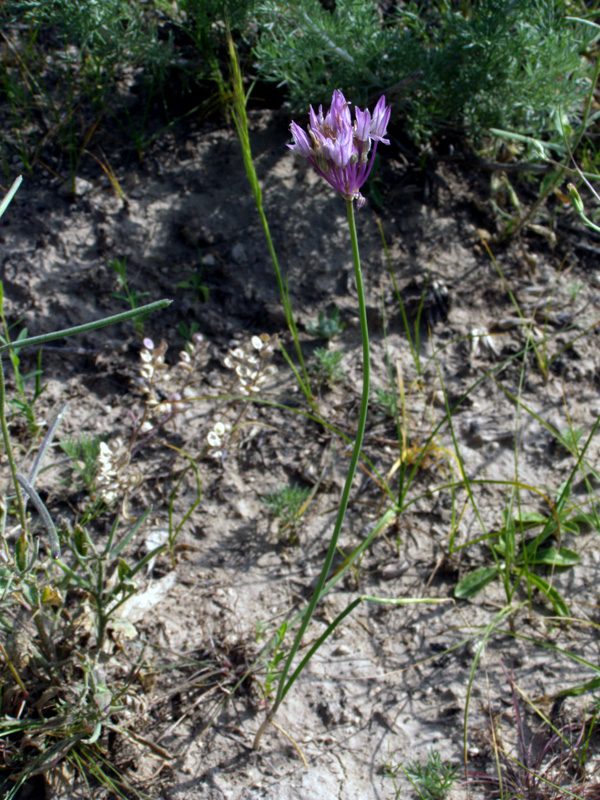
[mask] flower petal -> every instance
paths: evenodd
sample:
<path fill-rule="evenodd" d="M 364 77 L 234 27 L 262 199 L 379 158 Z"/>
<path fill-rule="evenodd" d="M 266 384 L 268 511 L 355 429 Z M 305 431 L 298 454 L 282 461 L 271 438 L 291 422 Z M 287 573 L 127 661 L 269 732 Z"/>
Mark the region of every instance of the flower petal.
<path fill-rule="evenodd" d="M 311 154 L 311 143 L 309 138 L 305 131 L 296 123 L 292 121 L 290 129 L 295 143 L 286 145 L 291 149 L 294 150 L 304 157 L 308 158 Z"/>

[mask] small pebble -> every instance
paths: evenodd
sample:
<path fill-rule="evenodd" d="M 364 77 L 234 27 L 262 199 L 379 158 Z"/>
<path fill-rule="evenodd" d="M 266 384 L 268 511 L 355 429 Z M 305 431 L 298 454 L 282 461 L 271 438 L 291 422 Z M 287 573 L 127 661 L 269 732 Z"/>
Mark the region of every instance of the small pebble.
<path fill-rule="evenodd" d="M 344 644 L 339 644 L 332 653 L 333 656 L 347 656 L 351 654 L 351 649 L 348 645 Z"/>
<path fill-rule="evenodd" d="M 245 248 L 242 243 L 237 243 L 232 249 L 232 257 L 235 262 L 239 264 L 244 264 L 247 260 L 247 256 Z"/>

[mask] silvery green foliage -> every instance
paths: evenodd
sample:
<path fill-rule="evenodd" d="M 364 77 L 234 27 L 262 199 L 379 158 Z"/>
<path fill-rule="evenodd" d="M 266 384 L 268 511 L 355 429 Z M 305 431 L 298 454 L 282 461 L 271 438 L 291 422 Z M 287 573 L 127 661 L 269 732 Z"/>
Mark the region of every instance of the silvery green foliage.
<path fill-rule="evenodd" d="M 2 16 L 5 20 L 25 21 L 46 29 L 52 27 L 66 49 L 57 52 L 57 57 L 67 62 L 73 60 L 90 65 L 90 58 L 93 62 L 93 70 L 111 73 L 118 64 L 142 65 L 151 71 L 164 68 L 171 55 L 170 42 L 158 39 L 158 18 L 140 3 L 129 0 L 47 0 L 41 4 L 38 0 L 7 0 L 3 7 Z M 74 45 L 76 49 L 68 49 L 68 45 Z"/>
<path fill-rule="evenodd" d="M 334 89 L 341 89 L 352 102 L 364 103 L 384 92 L 395 107 L 400 108 L 415 139 L 425 139 L 442 126 L 458 127 L 477 138 L 492 127 L 562 140 L 561 125 L 566 119 L 573 123 L 581 110 L 581 100 L 589 89 L 589 64 L 582 59 L 582 51 L 595 35 L 592 28 L 567 18 L 566 4 L 558 0 L 493 0 L 468 4 L 465 12 L 438 3 L 424 10 L 421 4 L 407 4 L 385 17 L 374 0 L 337 0 L 334 12 L 326 11 L 318 0 L 265 0 L 258 10 L 259 40 L 255 50 L 261 75 L 286 87 L 294 110 L 327 101 Z"/>
<path fill-rule="evenodd" d="M 337 0 L 334 13 L 325 10 L 319 0 L 266 0 L 258 6 L 257 15 L 260 34 L 255 50 L 261 73 L 268 79 L 285 85 L 294 109 L 303 110 L 311 103 L 315 105 L 329 101 L 334 90 L 353 86 L 352 100 L 365 104 L 370 93 L 380 94 L 389 74 L 386 68 L 387 54 L 393 50 L 398 31 L 383 26 L 375 3 L 363 0 Z"/>

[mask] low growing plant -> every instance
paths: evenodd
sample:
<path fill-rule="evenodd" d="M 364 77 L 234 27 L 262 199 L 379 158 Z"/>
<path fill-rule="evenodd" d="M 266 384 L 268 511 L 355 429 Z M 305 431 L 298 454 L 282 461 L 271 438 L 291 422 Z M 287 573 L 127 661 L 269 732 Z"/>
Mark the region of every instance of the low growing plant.
<path fill-rule="evenodd" d="M 382 90 L 402 96 L 405 85 L 410 85 L 410 95 L 402 99 L 409 132 L 421 142 L 442 126 L 463 128 L 469 136 L 479 139 L 491 128 L 510 130 L 562 143 L 562 134 L 556 122 L 557 114 L 577 116 L 581 100 L 586 96 L 589 67 L 579 54 L 594 39 L 591 30 L 568 18 L 567 6 L 557 0 L 519 0 L 509 3 L 499 0 L 476 4 L 404 4 L 383 15 L 371 0 L 338 0 L 331 11 L 316 0 L 264 0 L 259 9 L 260 36 L 255 50 L 262 76 L 286 86 L 294 109 L 300 109 L 310 102 L 324 102 L 336 87 L 353 94 L 353 100 L 360 103 Z"/>
<path fill-rule="evenodd" d="M 30 433 L 34 436 L 39 432 L 40 426 L 37 422 L 34 405 L 45 389 L 42 383 L 42 349 L 38 350 L 36 369 L 23 376 L 20 367 L 20 363 L 18 342 L 27 338 L 28 334 L 27 328 L 23 328 L 19 333 L 9 353 L 17 396 L 8 399 L 9 403 L 17 413 L 21 414 L 25 419 Z M 0 336 L 0 344 L 5 345 L 11 342 L 10 333 L 11 326 L 8 325 L 4 310 L 4 294 L 3 285 L 0 281 L 0 319 L 2 323 L 3 332 Z M 26 382 L 33 380 L 33 390 L 30 395 Z"/>
<path fill-rule="evenodd" d="M 89 493 L 93 493 L 95 486 L 96 478 L 99 467 L 100 446 L 101 442 L 99 437 L 95 435 L 83 435 L 77 437 L 63 438 L 58 444 L 65 454 L 69 457 L 74 474 L 81 480 L 85 489 Z"/>
<path fill-rule="evenodd" d="M 343 356 L 343 351 L 328 350 L 327 348 L 316 348 L 314 352 L 315 362 L 310 366 L 310 371 L 314 378 L 317 385 L 327 385 L 331 387 L 335 384 L 341 382 L 345 377 L 345 373 L 341 363 Z"/>
<path fill-rule="evenodd" d="M 497 532 L 488 534 L 487 539 L 495 565 L 480 567 L 464 576 L 455 587 L 455 597 L 463 599 L 474 597 L 494 580 L 500 579 L 504 586 L 509 603 L 522 579 L 526 583 L 529 591 L 536 587 L 553 606 L 557 614 L 568 617 L 569 613 L 566 602 L 547 577 L 553 575 L 554 571 L 574 567 L 579 561 L 579 555 L 574 551 L 562 545 L 562 538 L 569 534 L 577 535 L 581 524 L 591 525 L 599 530 L 595 516 L 569 504 L 571 483 L 567 481 L 559 491 L 556 502 L 547 514 L 522 510 L 518 504 L 511 503 L 503 513 L 503 524 Z"/>
<path fill-rule="evenodd" d="M 401 772 L 412 785 L 418 796 L 423 800 L 444 800 L 454 784 L 457 776 L 458 768 L 450 763 L 442 760 L 438 750 L 430 749 L 425 764 L 415 760 L 405 764 L 398 765 L 393 763 L 385 765 L 385 772 L 393 779 L 395 792 L 397 800 L 402 796 L 402 790 L 397 779 Z"/>
<path fill-rule="evenodd" d="M 138 310 L 144 297 L 147 297 L 150 293 L 146 291 L 139 292 L 131 286 L 127 276 L 127 263 L 126 258 L 116 258 L 108 265 L 115 271 L 117 278 L 117 283 L 121 290 L 120 292 L 115 292 L 112 296 L 127 303 L 132 310 Z M 145 314 L 137 314 L 135 321 L 135 328 L 138 334 L 143 334 L 143 325 Z"/>
<path fill-rule="evenodd" d="M 525 697 L 526 708 L 521 701 L 524 696 L 517 686 L 514 676 L 502 663 L 502 668 L 511 691 L 512 709 L 516 731 L 516 748 L 507 744 L 505 733 L 507 726 L 503 726 L 501 716 L 490 719 L 490 727 L 486 737 L 492 757 L 493 771 L 488 773 L 469 772 L 469 783 L 503 797 L 539 798 L 543 800 L 562 800 L 566 797 L 586 797 L 594 794 L 598 787 L 597 769 L 591 764 L 587 764 L 591 741 L 597 730 L 595 712 L 588 723 L 584 717 L 579 721 L 563 722 L 557 714 L 562 702 L 556 704 L 557 713 L 552 712 L 549 716 Z M 526 710 L 538 722 L 535 727 L 524 718 Z"/>
<path fill-rule="evenodd" d="M 345 328 L 345 324 L 340 318 L 340 311 L 338 307 L 335 307 L 329 316 L 322 310 L 318 316 L 318 321 L 307 322 L 306 329 L 310 335 L 324 339 L 331 340 L 337 335 L 341 334 Z"/>
<path fill-rule="evenodd" d="M 117 517 L 103 545 L 87 531 L 92 518 L 86 514 L 74 524 L 53 519 L 35 485 L 66 409 L 64 405 L 48 423 L 45 435 L 27 472 L 19 466 L 6 415 L 7 401 L 4 366 L 0 358 L 0 429 L 12 484 L 0 503 L 0 523 L 3 534 L 0 540 L 0 666 L 3 687 L 0 696 L 0 731 L 5 759 L 13 780 L 11 787 L 4 787 L 6 800 L 16 797 L 25 781 L 32 775 L 52 770 L 64 760 L 82 774 L 89 770 L 121 797 L 124 783 L 118 771 L 105 764 L 99 742 L 106 731 L 130 736 L 120 724 L 124 711 L 123 698 L 133 692 L 135 669 L 131 664 L 129 674 L 119 678 L 107 675 L 106 654 L 112 650 L 108 634 L 119 626 L 115 614 L 137 590 L 134 578 L 163 547 L 132 563 L 125 551 L 149 515 L 147 511 L 124 533 Z M 139 313 L 146 313 L 165 307 L 170 301 L 163 300 L 132 311 L 71 328 L 0 344 L 0 354 L 35 346 L 134 318 Z M 19 178 L 0 206 L 1 217 L 21 182 Z M 93 639 L 89 649 L 77 646 L 83 630 Z"/>
<path fill-rule="evenodd" d="M 296 528 L 311 493 L 311 489 L 302 487 L 297 484 L 283 486 L 261 498 L 261 503 L 269 512 L 274 517 L 279 520 L 280 525 L 279 532 L 280 536 L 287 532 L 291 541 L 296 539 Z"/>

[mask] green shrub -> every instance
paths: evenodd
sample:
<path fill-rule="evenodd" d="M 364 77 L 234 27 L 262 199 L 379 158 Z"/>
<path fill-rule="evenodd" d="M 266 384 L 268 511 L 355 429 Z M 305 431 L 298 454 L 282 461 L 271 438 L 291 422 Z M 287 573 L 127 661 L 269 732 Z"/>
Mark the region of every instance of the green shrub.
<path fill-rule="evenodd" d="M 428 11 L 411 2 L 384 19 L 373 0 L 337 0 L 334 12 L 326 11 L 317 0 L 266 0 L 259 9 L 260 38 L 255 51 L 262 76 L 286 86 L 293 107 L 306 111 L 309 105 L 328 101 L 334 88 L 339 88 L 359 104 L 385 91 L 405 115 L 410 133 L 418 140 L 428 137 L 442 126 L 458 127 L 477 138 L 491 127 L 509 129 L 536 136 L 563 138 L 556 121 L 561 114 L 576 115 L 589 85 L 589 67 L 580 55 L 593 34 L 589 27 L 568 19 L 566 5 L 560 0 L 490 0 L 470 4 L 465 14 L 441 3 Z"/>

